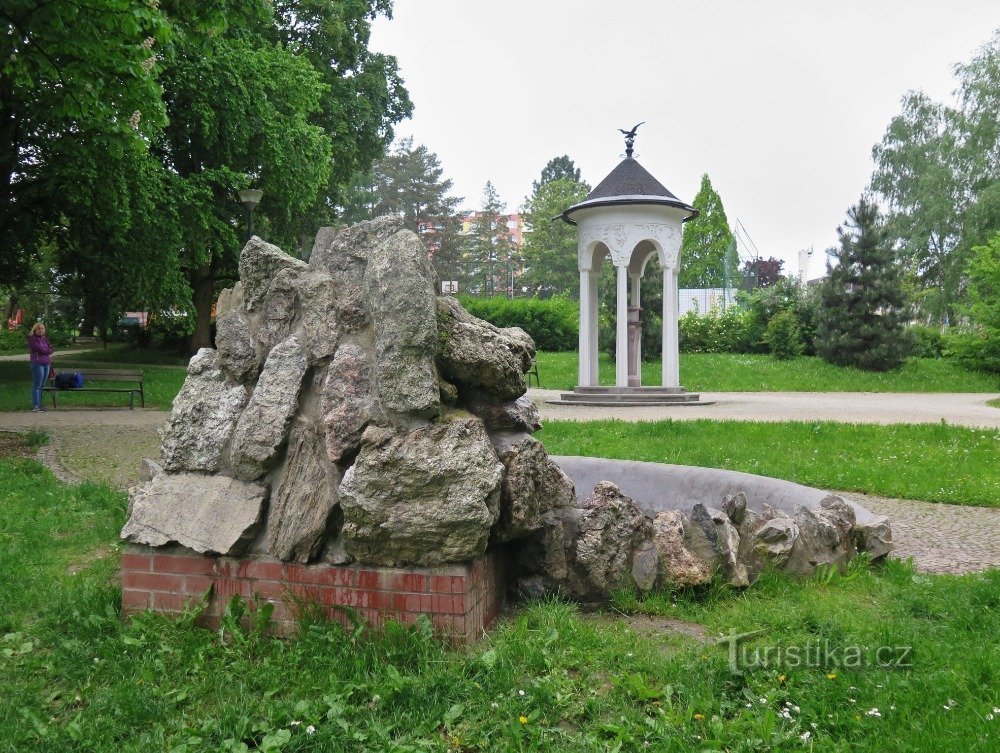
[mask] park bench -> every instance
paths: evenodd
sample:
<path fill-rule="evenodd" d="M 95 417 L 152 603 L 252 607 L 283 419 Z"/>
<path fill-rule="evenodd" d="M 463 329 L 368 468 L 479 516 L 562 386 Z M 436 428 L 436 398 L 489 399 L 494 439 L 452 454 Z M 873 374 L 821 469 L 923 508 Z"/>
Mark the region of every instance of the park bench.
<path fill-rule="evenodd" d="M 95 392 L 129 393 L 130 401 L 130 410 L 134 409 L 134 399 L 137 392 L 140 398 L 141 407 L 145 407 L 144 395 L 143 374 L 142 370 L 98 369 L 80 369 L 84 376 L 84 387 L 61 390 L 53 386 L 45 386 L 44 391 L 52 393 L 53 407 L 57 407 L 56 393 Z M 107 382 L 131 382 L 134 386 L 113 387 L 109 386 L 88 386 L 88 383 L 105 383 Z"/>

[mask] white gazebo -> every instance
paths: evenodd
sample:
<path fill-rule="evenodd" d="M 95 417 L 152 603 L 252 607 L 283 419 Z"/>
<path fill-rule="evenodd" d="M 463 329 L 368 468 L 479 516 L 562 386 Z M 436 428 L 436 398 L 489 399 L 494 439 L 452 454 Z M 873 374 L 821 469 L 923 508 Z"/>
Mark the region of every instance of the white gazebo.
<path fill-rule="evenodd" d="M 562 395 L 562 401 L 583 404 L 702 404 L 698 395 L 685 392 L 679 378 L 678 306 L 677 285 L 683 222 L 697 215 L 697 211 L 671 193 L 632 157 L 635 128 L 626 135 L 626 158 L 581 202 L 565 210 L 561 216 L 563 220 L 578 227 L 578 261 L 580 277 L 579 375 L 576 390 Z M 641 320 L 640 282 L 650 261 L 655 258 L 663 276 L 662 339 L 662 381 L 660 386 L 642 386 L 641 381 Z M 600 386 L 598 379 L 598 282 L 602 264 L 609 255 L 616 271 L 616 374 L 614 386 Z"/>

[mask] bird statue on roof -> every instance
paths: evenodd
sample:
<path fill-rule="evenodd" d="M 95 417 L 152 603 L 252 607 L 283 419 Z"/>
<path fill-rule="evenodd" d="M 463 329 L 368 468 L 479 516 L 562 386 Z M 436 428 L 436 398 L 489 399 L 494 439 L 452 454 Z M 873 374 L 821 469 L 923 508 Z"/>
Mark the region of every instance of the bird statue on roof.
<path fill-rule="evenodd" d="M 626 154 L 627 158 L 631 158 L 633 153 L 633 146 L 638 127 L 645 123 L 644 121 L 635 125 L 631 130 L 627 131 L 623 129 L 617 129 L 625 136 L 626 148 Z"/>

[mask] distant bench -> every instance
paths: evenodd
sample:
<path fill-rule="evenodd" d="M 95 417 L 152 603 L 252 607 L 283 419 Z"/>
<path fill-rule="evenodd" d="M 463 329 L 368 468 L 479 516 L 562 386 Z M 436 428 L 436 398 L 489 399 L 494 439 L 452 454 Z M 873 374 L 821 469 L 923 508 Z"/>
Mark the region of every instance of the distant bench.
<path fill-rule="evenodd" d="M 144 397 L 143 374 L 142 370 L 94 369 L 79 369 L 84 376 L 84 387 L 61 390 L 53 386 L 43 387 L 44 391 L 52 393 L 53 407 L 57 407 L 56 393 L 93 392 L 129 393 L 130 401 L 130 410 L 134 409 L 134 395 L 139 394 L 141 407 L 145 407 Z M 128 387 L 103 387 L 86 386 L 92 382 L 132 382 L 134 386 Z"/>

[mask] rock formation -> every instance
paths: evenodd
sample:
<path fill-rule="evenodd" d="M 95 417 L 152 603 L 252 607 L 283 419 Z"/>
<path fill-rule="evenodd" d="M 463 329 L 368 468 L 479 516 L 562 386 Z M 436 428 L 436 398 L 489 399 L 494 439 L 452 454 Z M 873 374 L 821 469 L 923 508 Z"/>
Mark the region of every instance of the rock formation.
<path fill-rule="evenodd" d="M 749 510 L 742 494 L 695 505 L 689 516 L 673 510 L 650 516 L 612 483 L 602 482 L 580 502 L 570 480 L 531 434 L 541 427 L 537 408 L 526 395 L 525 375 L 534 360 L 534 343 L 520 328 L 498 328 L 467 313 L 454 298 L 438 296 L 429 257 L 418 236 L 387 217 L 346 228 L 320 230 L 308 264 L 255 237 L 247 243 L 239 262 L 241 281 L 219 296 L 216 350 L 203 349 L 190 361 L 187 378 L 162 431 L 162 466 L 147 461 L 144 483 L 130 491 L 130 518 L 121 534 L 127 541 L 156 547 L 176 543 L 206 554 L 266 555 L 288 562 L 362 563 L 381 566 L 429 566 L 475 559 L 491 547 L 503 548 L 513 578 L 529 593 L 559 592 L 584 601 L 606 600 L 614 590 L 698 586 L 720 576 L 734 585 L 748 585 L 767 565 L 806 575 L 822 564 L 842 565 L 860 549 L 878 559 L 892 548 L 887 521 L 856 523 L 852 508 L 834 496 L 815 509 L 800 508 L 790 515 L 773 509 Z"/>

